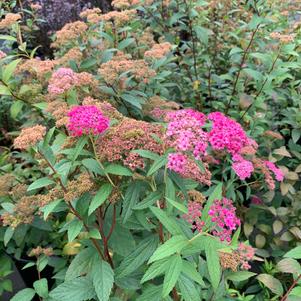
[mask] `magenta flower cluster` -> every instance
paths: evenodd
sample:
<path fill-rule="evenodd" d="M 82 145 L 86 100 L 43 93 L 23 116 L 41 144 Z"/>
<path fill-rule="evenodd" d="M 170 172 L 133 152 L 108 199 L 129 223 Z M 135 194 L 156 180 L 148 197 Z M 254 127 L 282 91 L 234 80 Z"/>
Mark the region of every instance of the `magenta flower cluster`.
<path fill-rule="evenodd" d="M 232 200 L 225 198 L 221 200 L 215 200 L 208 213 L 211 217 L 211 221 L 215 224 L 214 231 L 213 229 L 212 234 L 220 238 L 221 241 L 225 241 L 230 242 L 231 238 L 232 232 L 237 229 L 238 226 L 240 226 L 240 221 L 236 214 L 236 209 L 233 205 Z"/>
<path fill-rule="evenodd" d="M 241 155 L 235 155 L 232 157 L 233 161 L 232 168 L 236 174 L 241 180 L 245 180 L 245 179 L 250 177 L 251 176 L 254 169 L 252 162 L 249 161 L 244 159 Z"/>
<path fill-rule="evenodd" d="M 80 106 L 75 106 L 69 111 L 68 115 L 69 119 L 69 123 L 67 124 L 67 128 L 73 137 L 74 136 L 79 137 L 79 136 L 92 134 L 97 135 L 101 134 L 108 129 L 109 125 L 109 119 L 103 115 L 101 111 L 95 106 L 82 105 Z"/>
<path fill-rule="evenodd" d="M 277 181 L 283 181 L 284 177 L 284 175 L 281 169 L 277 167 L 274 163 L 269 161 L 264 161 L 265 165 L 269 168 L 269 170 L 273 172 Z"/>
<path fill-rule="evenodd" d="M 232 157 L 232 169 L 241 180 L 249 179 L 256 168 L 259 168 L 258 161 L 254 160 L 258 145 L 253 139 L 249 138 L 239 123 L 231 119 L 220 112 L 209 113 L 208 117 L 202 113 L 189 109 L 168 112 L 165 119 L 168 122 L 165 140 L 167 146 L 175 149 L 176 153 L 168 155 L 168 168 L 182 175 L 188 175 L 192 165 L 192 161 L 201 161 L 202 165 L 215 161 L 214 156 L 216 152 L 227 153 Z M 283 175 L 280 169 L 275 166 L 272 162 L 265 161 L 266 167 L 274 174 L 277 181 L 283 181 Z M 199 163 L 195 163 L 196 170 L 194 178 L 198 178 L 203 179 L 201 171 L 197 171 Z M 204 128 L 209 120 L 211 123 L 211 129 L 207 132 Z M 206 182 L 210 184 L 210 178 L 206 178 Z M 208 177 L 210 171 L 205 169 Z"/>
<path fill-rule="evenodd" d="M 249 139 L 240 124 L 233 120 L 227 117 L 223 114 L 219 112 L 215 112 L 208 115 L 208 119 L 212 121 L 212 128 L 209 134 L 209 140 L 211 145 L 213 149 L 218 150 L 225 150 L 231 154 L 234 155 L 240 152 L 243 147 L 249 145 Z"/>
<path fill-rule="evenodd" d="M 201 221 L 202 212 L 201 212 L 203 208 L 201 204 L 197 202 L 193 202 L 191 201 L 189 202 L 188 203 L 188 213 L 183 215 L 183 217 L 186 221 L 192 225 L 192 230 L 197 230 L 198 232 L 202 232 L 202 230 L 205 224 L 204 221 Z"/>

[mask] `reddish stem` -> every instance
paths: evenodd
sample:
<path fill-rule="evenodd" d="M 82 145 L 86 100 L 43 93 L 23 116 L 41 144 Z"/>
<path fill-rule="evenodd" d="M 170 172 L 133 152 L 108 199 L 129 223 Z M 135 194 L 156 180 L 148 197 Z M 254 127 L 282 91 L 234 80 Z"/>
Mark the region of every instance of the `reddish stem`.
<path fill-rule="evenodd" d="M 298 282 L 301 278 L 301 273 L 294 281 L 286 293 L 281 299 L 280 301 L 286 301 L 289 295 L 295 286 L 296 286 Z"/>

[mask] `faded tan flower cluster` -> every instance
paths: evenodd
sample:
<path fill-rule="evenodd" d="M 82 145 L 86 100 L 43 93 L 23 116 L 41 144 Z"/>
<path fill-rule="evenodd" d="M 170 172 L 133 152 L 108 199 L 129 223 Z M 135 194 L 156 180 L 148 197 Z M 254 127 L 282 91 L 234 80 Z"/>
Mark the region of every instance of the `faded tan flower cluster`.
<path fill-rule="evenodd" d="M 37 142 L 41 141 L 46 133 L 46 127 L 45 127 L 41 125 L 37 125 L 32 127 L 22 129 L 20 134 L 14 141 L 14 147 L 18 149 L 24 150 L 36 145 Z"/>
<path fill-rule="evenodd" d="M 279 41 L 284 44 L 292 43 L 294 41 L 295 35 L 293 34 L 281 34 L 278 32 L 272 32 L 270 35 L 271 38 Z"/>
<path fill-rule="evenodd" d="M 0 21 L 0 29 L 8 28 L 9 27 L 16 23 L 17 21 L 21 19 L 21 15 L 20 14 L 8 13 L 4 16 L 6 17 Z"/>
<path fill-rule="evenodd" d="M 68 42 L 75 42 L 81 37 L 85 34 L 88 28 L 87 24 L 81 21 L 77 21 L 75 22 L 66 24 L 62 29 L 56 32 L 56 39 L 54 43 L 52 43 L 52 47 L 57 48 L 63 46 Z"/>
<path fill-rule="evenodd" d="M 40 246 L 37 247 L 32 249 L 29 253 L 29 257 L 39 257 L 40 255 L 44 255 L 48 257 L 52 256 L 54 254 L 53 252 L 53 248 L 49 247 L 47 248 L 43 248 Z"/>
<path fill-rule="evenodd" d="M 149 50 L 144 53 L 144 56 L 145 58 L 160 59 L 167 55 L 170 51 L 172 47 L 172 45 L 168 42 L 163 42 L 165 43 L 156 44 Z"/>
<path fill-rule="evenodd" d="M 131 59 L 122 52 L 118 52 L 111 60 L 101 65 L 98 71 L 107 84 L 113 85 L 118 79 L 120 85 L 121 83 L 121 88 L 125 80 L 129 75 L 124 72 L 128 72 L 133 75 L 136 80 L 140 82 L 148 83 L 150 78 L 154 77 L 157 73 L 149 67 L 146 61 L 140 59 L 136 60 Z M 119 77 L 123 74 L 122 78 Z"/>

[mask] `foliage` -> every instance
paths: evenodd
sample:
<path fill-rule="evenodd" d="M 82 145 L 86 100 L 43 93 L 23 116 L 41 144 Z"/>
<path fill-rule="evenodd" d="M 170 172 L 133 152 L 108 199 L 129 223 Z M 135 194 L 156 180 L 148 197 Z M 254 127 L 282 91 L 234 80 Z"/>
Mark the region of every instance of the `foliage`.
<path fill-rule="evenodd" d="M 35 295 L 44 300 L 294 300 L 300 297 L 300 247 L 298 243 L 301 237 L 299 217 L 300 205 L 301 127 L 299 79 L 300 24 L 291 13 L 295 5 L 276 1 L 193 1 L 181 0 L 159 1 L 124 1 L 114 0 L 115 11 L 104 14 L 97 8 L 81 12 L 82 21 L 67 24 L 53 36 L 54 60 L 40 60 L 24 41 L 31 38 L 24 29 L 24 17 L 7 15 L 0 23 L 7 54 L 0 51 L 0 96 L 14 122 L 13 128 L 3 134 L 8 143 L 0 158 L 1 238 L 5 251 L 17 260 L 27 260 L 26 268 L 35 267 L 38 277 L 33 286 L 17 293 L 12 301 L 31 300 Z M 54 284 L 50 283 L 45 271 L 48 266 L 53 268 Z"/>

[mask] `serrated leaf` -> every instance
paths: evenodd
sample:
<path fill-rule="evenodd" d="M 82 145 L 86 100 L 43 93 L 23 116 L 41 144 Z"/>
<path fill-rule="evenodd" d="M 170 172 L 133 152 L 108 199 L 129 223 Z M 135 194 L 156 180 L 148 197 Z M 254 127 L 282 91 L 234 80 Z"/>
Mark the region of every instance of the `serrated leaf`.
<path fill-rule="evenodd" d="M 30 185 L 29 186 L 27 189 L 27 191 L 31 191 L 37 189 L 45 187 L 55 183 L 54 181 L 46 177 L 42 178 L 41 178 L 35 181 Z"/>
<path fill-rule="evenodd" d="M 134 150 L 131 152 L 139 154 L 141 157 L 153 160 L 155 161 L 156 160 L 160 157 L 159 155 L 153 152 L 146 150 Z"/>
<path fill-rule="evenodd" d="M 165 154 L 164 156 L 162 156 L 155 161 L 154 162 L 150 168 L 147 174 L 147 176 L 151 176 L 153 174 L 162 167 L 166 165 L 167 163 L 167 158 Z"/>
<path fill-rule="evenodd" d="M 180 255 L 177 254 L 173 256 L 168 260 L 168 266 L 165 275 L 163 284 L 162 295 L 163 298 L 167 297 L 175 285 L 180 275 L 182 268 L 182 259 Z"/>
<path fill-rule="evenodd" d="M 31 301 L 33 298 L 35 294 L 35 291 L 33 289 L 29 288 L 25 288 L 17 293 L 10 301 Z"/>
<path fill-rule="evenodd" d="M 153 253 L 157 246 L 157 237 L 153 236 L 147 238 L 140 242 L 134 251 L 127 256 L 125 258 L 121 263 L 117 270 L 116 271 L 117 276 L 118 274 L 118 278 L 122 278 L 127 276 L 128 275 L 129 275 L 135 271 L 148 260 Z"/>
<path fill-rule="evenodd" d="M 46 278 L 41 278 L 43 279 L 38 280 L 33 283 L 33 286 L 36 292 L 39 296 L 43 298 L 47 298 L 48 294 L 48 283 Z"/>
<path fill-rule="evenodd" d="M 92 270 L 92 276 L 94 288 L 99 301 L 105 301 L 109 300 L 111 291 L 113 287 L 114 281 L 114 273 L 110 265 L 106 262 L 97 258 L 94 262 Z"/>
<path fill-rule="evenodd" d="M 188 213 L 188 209 L 182 204 L 178 202 L 166 197 L 167 202 L 169 203 L 174 207 L 183 213 L 186 214 Z"/>
<path fill-rule="evenodd" d="M 160 246 L 158 248 L 151 257 L 148 262 L 149 263 L 162 259 L 173 254 L 177 252 L 180 252 L 183 248 L 189 244 L 189 242 L 187 238 L 182 235 L 176 235 L 171 238 L 163 244 Z"/>
<path fill-rule="evenodd" d="M 182 234 L 182 230 L 173 218 L 168 216 L 166 212 L 164 210 L 157 207 L 150 207 L 150 209 L 153 213 L 167 230 L 172 234 L 175 235 Z"/>
<path fill-rule="evenodd" d="M 88 142 L 88 138 L 87 136 L 83 136 L 81 137 L 80 137 L 76 144 L 76 145 L 73 152 L 72 161 L 75 162 L 75 161 L 78 157 L 82 151 L 84 147 L 87 143 Z"/>
<path fill-rule="evenodd" d="M 123 203 L 123 207 L 122 218 L 123 223 L 125 223 L 129 218 L 132 214 L 133 209 L 138 201 L 142 187 L 140 182 L 132 182 L 128 187 L 126 191 Z"/>
<path fill-rule="evenodd" d="M 183 261 L 182 271 L 184 274 L 197 283 L 204 287 L 205 287 L 205 284 L 202 278 L 202 277 L 198 271 L 197 271 L 195 266 L 190 262 L 186 260 Z"/>
<path fill-rule="evenodd" d="M 96 174 L 103 175 L 104 175 L 104 172 L 98 162 L 94 159 L 89 158 L 87 159 L 82 160 L 82 164 L 86 167 L 89 172 L 92 172 Z"/>
<path fill-rule="evenodd" d="M 221 277 L 221 269 L 219 261 L 219 257 L 218 252 L 219 246 L 216 242 L 214 238 L 211 239 L 207 241 L 209 242 L 205 245 L 205 251 L 208 269 L 211 282 L 212 285 L 214 289 L 217 289 L 219 285 Z"/>
<path fill-rule="evenodd" d="M 16 59 L 18 60 L 15 60 L 9 63 L 4 69 L 2 76 L 2 80 L 7 84 L 10 79 L 18 64 L 20 63 L 21 59 Z"/>
<path fill-rule="evenodd" d="M 112 191 L 112 185 L 108 183 L 102 185 L 96 194 L 93 198 L 90 204 L 89 208 L 88 215 L 90 215 L 99 207 L 105 202 L 110 195 Z"/>
<path fill-rule="evenodd" d="M 73 280 L 79 276 L 86 274 L 91 271 L 92 264 L 95 256 L 96 256 L 96 253 L 94 248 L 87 248 L 79 252 L 72 261 L 68 268 L 66 272 L 65 279 L 67 281 Z"/>
<path fill-rule="evenodd" d="M 105 169 L 106 173 L 122 176 L 132 176 L 133 174 L 129 169 L 123 166 L 116 164 L 109 164 Z"/>
<path fill-rule="evenodd" d="M 62 199 L 57 200 L 53 201 L 42 208 L 43 213 L 44 211 L 43 217 L 45 221 L 46 221 L 49 215 L 50 214 L 51 214 L 56 207 L 62 202 Z"/>
<path fill-rule="evenodd" d="M 237 281 L 237 282 L 246 280 L 256 275 L 257 274 L 252 272 L 246 271 L 239 271 L 235 272 L 232 272 L 227 275 L 226 279 L 233 281 Z"/>
<path fill-rule="evenodd" d="M 185 301 L 198 301 L 202 299 L 200 295 L 200 290 L 197 289 L 196 286 L 192 280 L 186 276 L 182 274 L 181 274 L 178 280 L 180 291 Z"/>
<path fill-rule="evenodd" d="M 7 245 L 11 239 L 14 233 L 15 229 L 11 227 L 8 227 L 5 232 L 4 235 L 4 246 L 8 246 Z"/>
<path fill-rule="evenodd" d="M 142 279 L 141 278 L 141 283 L 143 283 L 149 280 L 153 279 L 158 276 L 162 274 L 166 271 L 166 268 L 168 265 L 169 264 L 167 259 L 163 259 L 152 264 L 145 273 Z"/>
<path fill-rule="evenodd" d="M 21 100 L 18 100 L 14 102 L 10 108 L 10 114 L 13 119 L 16 119 L 17 115 L 19 114 L 22 109 L 24 104 Z"/>
<path fill-rule="evenodd" d="M 274 277 L 268 274 L 261 274 L 257 276 L 257 279 L 261 282 L 275 294 L 279 296 L 281 296 L 283 293 L 283 289 L 282 285 L 280 281 Z"/>
<path fill-rule="evenodd" d="M 65 282 L 56 287 L 53 291 L 50 292 L 50 297 L 56 300 L 63 301 L 85 301 L 94 298 L 95 294 L 94 286 L 93 285 L 92 280 L 88 277 L 78 277 L 78 278 L 68 281 Z"/>
<path fill-rule="evenodd" d="M 142 210 L 150 207 L 151 205 L 162 197 L 162 192 L 158 191 L 153 191 L 155 192 L 152 192 L 144 199 L 132 208 L 135 210 Z"/>
<path fill-rule="evenodd" d="M 67 230 L 68 238 L 68 242 L 72 242 L 78 235 L 81 231 L 83 226 L 83 222 L 79 220 L 76 218 L 74 218 L 70 223 L 68 226 L 68 232 Z"/>

